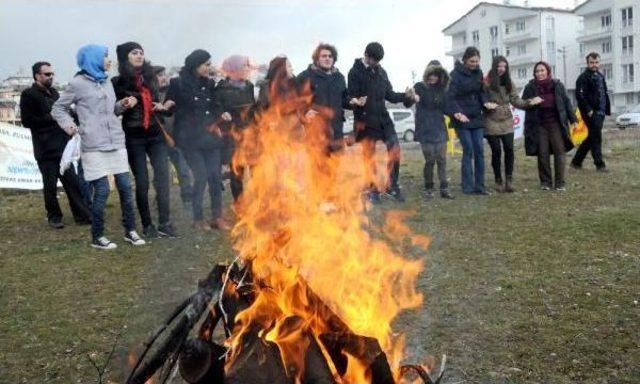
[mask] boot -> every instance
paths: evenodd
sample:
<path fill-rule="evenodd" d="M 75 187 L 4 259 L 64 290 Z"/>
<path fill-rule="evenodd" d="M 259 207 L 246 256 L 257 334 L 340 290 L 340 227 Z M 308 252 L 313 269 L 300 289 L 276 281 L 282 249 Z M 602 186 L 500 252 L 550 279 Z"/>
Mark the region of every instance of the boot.
<path fill-rule="evenodd" d="M 513 181 L 511 177 L 507 177 L 505 187 L 505 192 L 510 193 L 516 192 L 515 191 L 515 189 L 513 187 Z"/>
<path fill-rule="evenodd" d="M 501 193 L 499 192 L 504 192 L 503 183 L 503 181 L 501 180 L 496 180 L 495 183 L 495 191 Z"/>

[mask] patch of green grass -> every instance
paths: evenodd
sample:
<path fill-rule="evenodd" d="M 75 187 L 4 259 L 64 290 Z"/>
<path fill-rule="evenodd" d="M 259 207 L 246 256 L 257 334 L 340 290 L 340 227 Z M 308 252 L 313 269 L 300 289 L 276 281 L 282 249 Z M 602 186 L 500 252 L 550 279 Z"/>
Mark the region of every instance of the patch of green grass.
<path fill-rule="evenodd" d="M 404 148 L 401 182 L 408 199 L 404 205 L 386 202 L 370 214 L 379 223 L 388 209 L 410 209 L 416 214 L 407 220 L 414 231 L 432 237 L 427 253 L 401 244 L 395 246 L 408 257 L 425 259 L 425 270 L 417 284 L 425 296 L 424 307 L 401 315 L 394 328 L 407 333 L 408 361 L 417 362 L 426 354 L 448 354 L 449 382 L 488 383 L 640 383 L 640 211 L 640 136 L 637 130 L 607 132 L 605 156 L 612 173 L 598 174 L 585 163 L 584 171 L 567 170 L 567 193 L 539 192 L 535 158 L 525 158 L 520 148 L 517 153 L 515 176 L 518 193 L 480 197 L 459 194 L 459 156 L 448 159 L 448 172 L 457 200 L 422 200 L 422 155 L 413 144 Z M 185 236 L 175 240 L 153 240 L 149 246 L 134 248 L 122 242 L 117 194 L 111 193 L 107 216 L 107 235 L 120 245 L 114 253 L 90 249 L 88 228 L 71 225 L 57 232 L 46 226 L 40 192 L 0 194 L 0 323 L 0 383 L 46 383 L 95 382 L 97 375 L 87 356 L 102 364 L 117 337 L 116 355 L 109 367 L 108 377 L 120 383 L 127 369 L 126 356 L 130 347 L 138 346 L 180 300 L 195 288 L 196 281 L 206 273 L 213 263 L 229 261 L 233 254 L 228 239 L 217 234 L 193 234 L 176 198 L 173 210 L 177 227 Z M 487 185 L 493 179 L 487 157 Z M 63 196 L 61 206 L 69 212 Z"/>

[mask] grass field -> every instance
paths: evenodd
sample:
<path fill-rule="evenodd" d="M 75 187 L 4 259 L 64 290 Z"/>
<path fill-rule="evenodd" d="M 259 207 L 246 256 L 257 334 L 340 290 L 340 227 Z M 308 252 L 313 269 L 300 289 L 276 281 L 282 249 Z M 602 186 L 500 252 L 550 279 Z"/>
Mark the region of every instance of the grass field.
<path fill-rule="evenodd" d="M 413 210 L 408 222 L 415 232 L 427 234 L 433 240 L 426 253 L 398 245 L 408 257 L 425 259 L 425 270 L 418 284 L 426 299 L 421 309 L 404 313 L 394 327 L 408 335 L 408 361 L 417 362 L 425 355 L 447 355 L 449 370 L 445 383 L 640 383 L 640 173 L 640 130 L 608 131 L 605 136 L 605 156 L 612 173 L 599 174 L 586 161 L 584 171 L 567 170 L 567 192 L 545 192 L 538 190 L 536 162 L 518 150 L 515 169 L 517 193 L 482 197 L 459 194 L 459 155 L 449 159 L 448 168 L 457 199 L 424 201 L 420 194 L 422 158 L 415 145 L 405 146 L 400 179 L 408 199 L 403 205 L 388 201 L 371 213 L 375 221 L 389 209 Z M 95 366 L 104 364 L 115 342 L 115 352 L 104 375 L 114 382 L 122 382 L 128 349 L 142 341 L 172 307 L 189 292 L 213 263 L 231 260 L 232 253 L 229 240 L 216 234 L 189 233 L 189 219 L 182 211 L 175 190 L 175 221 L 185 236 L 176 240 L 153 240 L 149 246 L 132 248 L 120 240 L 119 205 L 113 192 L 108 207 L 108 233 L 121 247 L 115 252 L 95 251 L 88 246 L 88 228 L 69 225 L 59 232 L 47 227 L 40 193 L 2 193 L 0 199 L 0 383 L 92 383 L 99 379 Z M 493 177 L 487 162 L 487 185 Z M 62 196 L 63 211 L 69 212 Z"/>

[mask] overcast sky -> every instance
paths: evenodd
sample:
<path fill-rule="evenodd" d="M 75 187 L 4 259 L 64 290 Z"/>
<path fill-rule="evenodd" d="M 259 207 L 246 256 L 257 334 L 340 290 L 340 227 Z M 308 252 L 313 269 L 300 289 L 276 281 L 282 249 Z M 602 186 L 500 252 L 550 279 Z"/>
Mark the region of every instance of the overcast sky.
<path fill-rule="evenodd" d="M 445 53 L 451 42 L 441 33 L 443 29 L 479 2 L 474 0 L 250 0 L 219 1 L 213 0 L 0 0 L 0 78 L 3 79 L 21 69 L 29 73 L 32 62 L 45 59 L 53 64 L 58 82 L 66 83 L 76 70 L 75 54 L 80 46 L 90 43 L 106 44 L 115 60 L 115 45 L 132 39 L 144 47 L 146 55 L 153 63 L 167 66 L 182 65 L 185 56 L 196 48 L 207 49 L 212 55 L 215 64 L 232 54 L 246 54 L 259 63 L 265 63 L 276 54 L 288 54 L 296 72 L 300 72 L 309 64 L 311 51 L 318 42 L 329 42 L 337 46 L 339 53 L 338 68 L 346 75 L 356 57 L 361 56 L 368 41 L 380 41 L 387 52 L 382 63 L 395 87 L 402 88 L 411 84 L 411 71 L 415 70 L 419 77 L 429 59 L 439 59 L 449 68 L 452 63 Z M 575 0 L 531 0 L 529 5 L 572 8 Z M 522 4 L 516 0 L 512 0 L 512 4 Z"/>

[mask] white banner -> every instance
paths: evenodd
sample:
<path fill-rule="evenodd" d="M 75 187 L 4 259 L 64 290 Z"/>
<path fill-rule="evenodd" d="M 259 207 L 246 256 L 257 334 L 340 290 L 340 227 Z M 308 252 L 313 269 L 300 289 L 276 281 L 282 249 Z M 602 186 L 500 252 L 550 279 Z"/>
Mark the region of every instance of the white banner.
<path fill-rule="evenodd" d="M 512 113 L 514 118 L 514 139 L 518 139 L 524 137 L 524 129 L 525 111 L 521 109 L 517 109 L 511 106 Z"/>
<path fill-rule="evenodd" d="M 0 188 L 26 189 L 35 190 L 42 189 L 42 178 L 36 161 L 34 157 L 31 133 L 29 129 L 5 123 L 0 123 Z"/>

